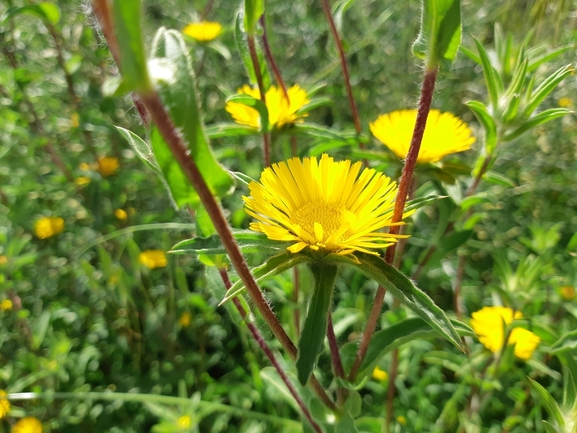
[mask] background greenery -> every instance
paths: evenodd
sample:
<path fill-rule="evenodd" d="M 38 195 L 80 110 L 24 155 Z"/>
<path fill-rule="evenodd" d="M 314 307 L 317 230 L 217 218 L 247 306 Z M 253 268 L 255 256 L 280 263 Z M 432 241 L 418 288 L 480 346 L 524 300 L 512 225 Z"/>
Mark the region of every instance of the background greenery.
<path fill-rule="evenodd" d="M 138 263 L 138 254 L 145 249 L 165 249 L 194 234 L 194 220 L 186 210 L 176 211 L 171 205 L 160 182 L 139 160 L 116 130 L 114 124 L 144 135 L 130 98 L 105 98 L 100 91 L 105 79 L 116 73 L 108 50 L 97 31 L 88 5 L 70 1 L 57 1 L 62 17 L 52 26 L 32 15 L 19 15 L 0 22 L 0 252 L 8 261 L 0 265 L 0 299 L 12 299 L 13 309 L 0 312 L 0 387 L 9 391 L 103 392 L 108 391 L 201 397 L 203 402 L 216 402 L 227 406 L 177 405 L 68 398 L 12 402 L 13 410 L 0 429 L 9 432 L 9 424 L 24 414 L 42 419 L 46 431 L 120 432 L 185 431 L 228 432 L 299 431 L 298 413 L 262 370 L 267 364 L 238 317 L 218 304 L 219 279 L 191 256 L 169 256 L 168 267 L 150 270 Z M 502 147 L 494 169 L 509 181 L 482 184 L 489 200 L 477 207 L 478 221 L 466 246 L 459 251 L 467 256 L 463 282 L 465 316 L 489 303 L 492 293 L 508 290 L 535 293 L 523 312 L 560 333 L 576 328 L 576 301 L 561 296 L 561 287 L 577 287 L 575 228 L 577 224 L 577 123 L 573 113 Z M 420 2 L 356 0 L 343 14 L 340 22 L 364 133 L 378 114 L 416 105 L 422 69 L 409 50 L 419 28 Z M 266 7 L 269 38 L 286 83 L 304 86 L 332 99 L 330 104 L 311 111 L 308 120 L 339 130 L 353 130 L 338 60 L 319 1 L 268 2 Z M 447 343 L 437 339 L 410 343 L 402 348 L 395 402 L 396 431 L 429 432 L 440 417 L 445 424 L 440 431 L 453 431 L 469 394 L 461 393 L 463 361 Z M 574 0 L 482 1 L 463 1 L 464 46 L 472 48 L 471 34 L 490 46 L 496 21 L 519 42 L 533 29 L 531 42 L 553 47 L 574 43 L 577 31 Z M 532 363 L 517 362 L 512 373 L 494 384 L 494 396 L 475 422 L 481 431 L 540 431 L 545 412 L 530 395 L 525 376 L 530 375 L 560 397 L 560 364 L 547 353 L 538 353 Z M 207 18 L 225 25 L 221 51 L 190 44 L 198 68 L 203 65 L 198 81 L 207 126 L 231 119 L 224 110 L 225 98 L 248 80 L 235 47 L 233 24 L 236 4 L 215 0 Z M 460 53 L 451 71 L 441 75 L 432 106 L 459 115 L 476 129 L 480 148 L 481 132 L 464 101 L 485 98 L 481 69 Z M 370 309 L 374 286 L 358 275 L 344 273 L 338 282 L 334 318 L 339 340 L 345 343 L 361 330 Z M 147 46 L 158 26 L 181 29 L 205 9 L 204 1 L 144 1 L 144 24 Z M 215 153 L 224 166 L 258 178 L 261 167 L 259 137 L 213 139 Z M 418 282 L 443 309 L 451 310 L 457 254 L 451 251 L 431 262 Z M 410 274 L 437 224 L 442 205 L 428 206 L 416 215 L 402 270 Z M 264 284 L 283 323 L 292 321 L 291 278 L 286 274 Z M 370 378 L 360 390 L 368 425 L 384 413 L 386 382 Z M 42 216 L 64 217 L 65 231 L 44 241 L 33 235 L 34 222 Z M 247 227 L 249 219 L 242 209 L 242 187 L 224 201 L 234 227 Z M 120 159 L 120 169 L 108 178 L 79 166 L 107 155 Z M 561 98 L 574 98 L 577 85 L 573 75 L 545 103 L 545 108 L 557 106 Z M 373 164 L 391 176 L 397 176 L 401 165 L 393 158 L 382 158 Z M 288 139 L 280 138 L 273 155 L 276 161 L 290 155 Z M 570 49 L 542 72 L 549 72 L 576 59 Z M 141 224 L 160 224 L 149 230 L 132 231 L 104 240 L 103 236 Z M 407 313 L 393 309 L 382 316 L 382 325 L 393 323 Z M 11 0 L 0 5 L 0 15 L 27 2 Z M 303 156 L 317 141 L 302 137 L 298 144 Z M 455 157 L 471 165 L 475 159 L 475 150 Z M 191 427 L 177 423 L 182 414 L 192 416 Z M 129 217 L 122 222 L 114 214 L 115 209 L 125 209 Z M 84 187 L 73 181 L 83 175 L 92 180 Z M 333 151 L 335 156 L 350 156 L 350 148 Z M 382 146 L 372 138 L 368 148 L 383 151 Z M 302 278 L 304 291 L 311 279 L 303 269 Z M 473 348 L 481 357 L 483 347 L 476 341 Z M 379 365 L 386 371 L 390 361 L 387 356 Z M 319 363 L 329 366 L 327 354 Z"/>

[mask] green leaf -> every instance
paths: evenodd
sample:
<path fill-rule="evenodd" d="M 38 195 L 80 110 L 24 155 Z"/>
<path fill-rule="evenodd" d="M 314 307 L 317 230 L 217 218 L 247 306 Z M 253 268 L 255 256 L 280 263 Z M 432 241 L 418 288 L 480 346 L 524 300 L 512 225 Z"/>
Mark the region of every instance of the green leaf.
<path fill-rule="evenodd" d="M 47 2 L 42 2 L 37 4 L 20 7 L 12 7 L 7 10 L 3 17 L 2 22 L 4 22 L 18 15 L 25 14 L 36 16 L 51 25 L 55 25 L 59 22 L 61 15 L 59 7 L 53 3 Z"/>
<path fill-rule="evenodd" d="M 113 15 L 115 23 L 116 34 L 120 51 L 120 67 L 123 77 L 130 89 L 142 93 L 149 93 L 153 90 L 151 82 L 148 74 L 140 24 L 141 14 L 141 4 L 140 0 L 123 0 L 113 2 Z"/>
<path fill-rule="evenodd" d="M 248 106 L 257 110 L 260 116 L 261 126 L 259 131 L 263 133 L 267 133 L 269 129 L 269 116 L 268 109 L 264 103 L 261 100 L 245 94 L 237 94 L 228 98 L 226 102 L 233 102 L 242 104 Z"/>
<path fill-rule="evenodd" d="M 154 38 L 151 64 L 164 65 L 164 73 L 156 77 L 159 94 L 165 104 L 174 123 L 179 129 L 188 144 L 191 156 L 209 187 L 212 193 L 220 197 L 230 193 L 234 183 L 233 177 L 218 162 L 213 154 L 204 130 L 204 126 L 201 120 L 192 62 L 185 44 L 180 33 L 176 31 L 160 28 Z M 199 202 L 196 193 L 192 194 L 188 186 L 172 184 L 169 179 L 174 178 L 180 179 L 180 175 L 168 175 L 160 159 L 157 147 L 153 146 L 156 155 L 171 188 L 181 191 L 187 191 L 183 194 L 179 194 L 179 199 L 175 198 L 179 206 L 186 203 L 195 208 Z M 165 158 L 164 164 L 173 167 Z M 183 182 L 188 183 L 188 179 L 184 178 Z"/>
<path fill-rule="evenodd" d="M 460 51 L 476 63 L 480 65 L 482 64 L 481 59 L 475 52 L 468 48 L 464 46 L 460 46 Z"/>
<path fill-rule="evenodd" d="M 461 41 L 461 31 L 460 0 L 422 0 L 422 9 L 421 28 L 420 33 L 412 48 L 414 55 L 420 58 L 426 59 L 426 67 L 430 71 L 441 65 L 448 69 L 455 57 Z"/>
<path fill-rule="evenodd" d="M 362 380 L 364 376 L 370 374 L 381 359 L 388 353 L 406 343 L 412 341 L 419 339 L 425 339 L 438 337 L 439 333 L 431 328 L 431 326 L 423 319 L 416 317 L 405 319 L 373 334 L 370 341 L 366 354 L 357 376 L 357 382 Z M 350 342 L 343 346 L 341 350 L 341 355 L 345 369 L 349 370 L 355 357 L 358 344 L 357 342 Z M 461 336 L 474 336 L 473 331 L 466 325 L 456 320 L 451 320 Z"/>
<path fill-rule="evenodd" d="M 547 433 L 562 433 L 546 421 L 544 420 L 542 420 L 542 425 Z"/>
<path fill-rule="evenodd" d="M 267 251 L 276 251 L 287 248 L 287 242 L 268 239 L 267 235 L 249 230 L 235 230 L 233 234 L 241 250 L 246 253 L 251 253 Z M 174 254 L 214 254 L 227 253 L 219 236 L 215 235 L 184 240 L 174 245 L 170 252 Z"/>
<path fill-rule="evenodd" d="M 409 307 L 418 316 L 428 323 L 431 327 L 435 329 L 444 337 L 458 348 L 462 350 L 461 340 L 451 322 L 442 310 L 432 301 L 430 297 L 418 288 L 412 281 L 399 271 L 386 263 L 376 255 L 361 253 L 355 253 L 358 262 L 345 256 L 331 255 L 327 256 L 324 260 L 331 260 L 337 263 L 344 263 L 356 267 L 366 275 L 374 280 L 381 285 L 395 297 Z"/>
<path fill-rule="evenodd" d="M 544 111 L 536 115 L 527 121 L 521 126 L 512 132 L 507 134 L 503 137 L 503 141 L 509 141 L 513 140 L 517 138 L 526 132 L 538 126 L 549 122 L 570 113 L 570 111 L 564 108 L 553 108 Z"/>
<path fill-rule="evenodd" d="M 159 165 L 149 144 L 147 143 L 140 137 L 131 131 L 127 129 L 117 126 L 115 126 L 116 129 L 120 134 L 128 143 L 133 149 L 142 161 L 150 168 L 156 173 L 163 178 L 162 172 Z"/>
<path fill-rule="evenodd" d="M 531 95 L 523 112 L 523 116 L 527 118 L 536 110 L 541 103 L 560 83 L 563 79 L 572 73 L 574 73 L 574 69 L 572 65 L 567 65 L 562 67 L 545 79 Z"/>
<path fill-rule="evenodd" d="M 264 0 L 244 0 L 244 24 L 245 32 L 250 36 L 248 37 L 253 37 L 256 31 L 256 26 L 260 18 L 264 12 Z"/>
<path fill-rule="evenodd" d="M 314 261 L 310 266 L 315 282 L 312 296 L 309 302 L 298 345 L 298 357 L 296 363 L 297 373 L 299 382 L 303 385 L 307 383 L 312 373 L 318 357 L 323 349 L 323 345 L 327 330 L 328 316 L 330 309 L 333 290 L 338 270 L 337 266 Z"/>
<path fill-rule="evenodd" d="M 491 183 L 509 188 L 514 188 L 518 185 L 511 179 L 503 174 L 492 171 L 488 171 L 483 177 L 486 181 Z"/>
<path fill-rule="evenodd" d="M 454 232 L 444 237 L 439 241 L 436 252 L 432 255 L 429 261 L 429 265 L 437 264 L 445 257 L 456 250 L 466 242 L 470 237 L 474 230 L 463 230 L 461 231 Z"/>
<path fill-rule="evenodd" d="M 410 211 L 419 209 L 425 206 L 429 205 L 442 199 L 448 198 L 446 196 L 438 196 L 432 195 L 424 197 L 408 201 L 404 209 L 405 214 Z"/>
<path fill-rule="evenodd" d="M 473 38 L 480 56 L 482 66 L 489 97 L 493 111 L 497 110 L 499 97 L 497 79 L 498 74 L 493 67 L 486 52 L 484 47 L 477 39 Z"/>
<path fill-rule="evenodd" d="M 552 50 L 541 55 L 535 57 L 530 60 L 528 67 L 528 72 L 534 72 L 538 67 L 544 63 L 554 59 L 566 51 L 576 47 L 573 45 L 567 45 L 562 47 Z"/>
<path fill-rule="evenodd" d="M 474 112 L 474 113 L 481 124 L 485 133 L 485 147 L 488 154 L 492 154 L 495 148 L 497 140 L 497 135 L 496 126 L 495 122 L 493 118 L 489 113 L 486 106 L 478 101 L 470 101 L 465 104 Z"/>
<path fill-rule="evenodd" d="M 237 49 L 239 53 L 250 81 L 251 85 L 257 85 L 255 70 L 248 47 L 247 36 L 243 30 L 244 27 L 243 22 L 243 12 L 239 11 L 236 16 L 235 21 L 235 38 Z M 260 46 L 255 42 L 256 49 L 262 77 L 264 88 L 268 89 L 271 83 L 270 76 Z"/>
<path fill-rule="evenodd" d="M 206 134 L 209 139 L 213 139 L 227 137 L 233 137 L 249 135 L 254 135 L 258 132 L 255 128 L 245 125 L 241 125 L 234 123 L 219 123 L 206 127 Z"/>
<path fill-rule="evenodd" d="M 537 382 L 530 378 L 529 379 L 530 383 L 532 387 L 535 391 L 540 401 L 546 409 L 550 416 L 555 419 L 556 423 L 561 427 L 565 427 L 565 421 L 562 414 L 560 409 L 557 403 L 545 388 Z"/>
<path fill-rule="evenodd" d="M 300 254 L 291 253 L 287 251 L 268 259 L 264 264 L 252 269 L 252 273 L 255 279 L 258 284 L 270 278 L 296 266 L 311 261 L 310 257 Z M 246 289 L 243 282 L 240 280 L 233 284 L 221 301 L 219 305 L 221 305 L 227 301 L 237 296 Z"/>
<path fill-rule="evenodd" d="M 303 106 L 296 112 L 297 114 L 308 113 L 313 110 L 319 107 L 327 105 L 332 105 L 333 102 L 331 98 L 325 97 L 318 97 L 311 99 L 309 103 Z"/>

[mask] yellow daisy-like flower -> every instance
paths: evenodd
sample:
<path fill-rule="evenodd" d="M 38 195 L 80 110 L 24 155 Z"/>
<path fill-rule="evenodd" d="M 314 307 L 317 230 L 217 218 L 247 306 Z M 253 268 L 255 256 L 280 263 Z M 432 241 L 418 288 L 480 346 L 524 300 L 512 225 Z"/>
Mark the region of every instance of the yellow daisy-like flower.
<path fill-rule="evenodd" d="M 127 219 L 128 215 L 126 211 L 122 209 L 116 209 L 114 212 L 115 217 L 120 220 L 123 221 Z"/>
<path fill-rule="evenodd" d="M 211 41 L 215 39 L 221 34 L 222 30 L 222 25 L 217 22 L 212 22 L 205 21 L 201 22 L 195 23 L 190 23 L 183 29 L 183 33 L 200 42 L 207 42 Z"/>
<path fill-rule="evenodd" d="M 574 300 L 577 296 L 577 292 L 573 286 L 562 286 L 559 290 L 561 297 L 565 300 L 570 301 Z"/>
<path fill-rule="evenodd" d="M 422 163 L 432 163 L 440 160 L 447 155 L 468 150 L 476 140 L 467 124 L 451 113 L 442 113 L 438 110 L 430 110 L 417 162 Z M 369 124 L 372 134 L 389 148 L 397 157 L 404 159 L 408 154 L 418 110 L 400 110 L 390 113 L 381 115 L 374 121 Z"/>
<path fill-rule="evenodd" d="M 190 326 L 191 322 L 192 316 L 190 312 L 183 312 L 180 317 L 179 316 L 178 322 L 181 327 L 186 328 Z"/>
<path fill-rule="evenodd" d="M 499 352 L 503 347 L 505 335 L 504 332 L 504 324 L 508 325 L 515 319 L 519 319 L 523 316 L 521 312 L 515 312 L 511 309 L 506 307 L 497 306 L 495 307 L 485 307 L 478 311 L 472 314 L 471 326 L 479 338 L 480 342 L 488 349 L 495 353 Z M 534 351 L 540 342 L 540 338 L 532 332 L 522 328 L 514 328 L 511 332 L 508 340 L 508 344 L 515 344 L 514 354 L 518 357 L 525 360 L 530 359 Z"/>
<path fill-rule="evenodd" d="M 102 157 L 104 158 L 99 158 L 97 162 L 98 166 L 97 165 L 97 170 L 101 175 L 103 177 L 107 177 L 112 175 L 118 170 L 119 166 L 119 162 L 118 158 L 114 157 Z"/>
<path fill-rule="evenodd" d="M 302 121 L 302 117 L 306 117 L 309 114 L 303 113 L 297 114 L 297 111 L 310 102 L 306 91 L 297 84 L 287 90 L 290 103 L 285 99 L 282 89 L 272 85 L 265 93 L 266 106 L 268 111 L 270 127 L 279 129 L 285 125 Z M 225 107 L 225 110 L 230 113 L 235 121 L 240 124 L 247 125 L 259 129 L 261 125 L 260 115 L 256 109 L 237 102 L 228 102 Z M 240 94 L 245 94 L 260 100 L 260 90 L 251 88 L 249 85 L 245 85 L 236 91 Z"/>
<path fill-rule="evenodd" d="M 558 104 L 560 107 L 567 108 L 571 107 L 573 105 L 573 101 L 571 98 L 565 97 L 563 97 L 558 100 Z"/>
<path fill-rule="evenodd" d="M 152 269 L 163 267 L 167 266 L 167 259 L 164 251 L 160 250 L 145 250 L 139 254 L 139 262 L 146 266 L 147 268 Z"/>
<path fill-rule="evenodd" d="M 372 376 L 375 379 L 381 381 L 386 381 L 388 378 L 388 376 L 387 372 L 381 369 L 377 366 L 376 366 L 373 371 Z"/>
<path fill-rule="evenodd" d="M 10 403 L 7 398 L 7 394 L 4 390 L 0 390 L 0 419 L 4 418 L 8 413 L 9 412 L 11 407 Z"/>
<path fill-rule="evenodd" d="M 250 224 L 252 230 L 265 233 L 269 239 L 294 242 L 287 250 L 296 253 L 307 247 L 315 251 L 330 253 L 347 254 L 357 251 L 376 254 L 368 249 L 388 247 L 400 236 L 377 232 L 384 227 L 391 226 L 392 211 L 397 191 L 396 183 L 386 176 L 373 169 L 366 168 L 362 170 L 362 162 L 353 163 L 349 160 L 337 162 L 324 153 L 319 162 L 316 157 L 300 159 L 295 158 L 266 167 L 261 175 L 260 182 L 249 183 L 250 197 L 244 196 L 246 211 L 258 221 Z"/>
<path fill-rule="evenodd" d="M 8 257 L 4 255 L 0 255 L 0 265 L 4 265 L 8 263 Z"/>
<path fill-rule="evenodd" d="M 13 308 L 13 304 L 11 300 L 9 299 L 5 299 L 0 302 L 0 310 L 3 311 L 8 311 L 12 309 Z"/>
<path fill-rule="evenodd" d="M 401 415 L 396 418 L 398 423 L 402 425 L 406 425 L 407 421 L 406 417 L 405 417 Z"/>
<path fill-rule="evenodd" d="M 20 420 L 14 425 L 12 429 L 12 433 L 42 433 L 43 430 L 41 422 L 37 418 L 31 417 L 25 417 Z"/>
<path fill-rule="evenodd" d="M 77 178 L 74 181 L 77 186 L 84 186 L 90 183 L 91 181 L 90 177 L 82 176 Z"/>
<path fill-rule="evenodd" d="M 49 238 L 63 231 L 64 227 L 64 220 L 59 217 L 44 217 L 39 219 L 35 222 L 34 229 L 36 236 L 40 239 L 44 239 Z"/>
<path fill-rule="evenodd" d="M 181 428 L 185 429 L 186 428 L 190 428 L 192 424 L 192 420 L 190 416 L 185 415 L 178 418 L 177 423 L 178 427 Z"/>

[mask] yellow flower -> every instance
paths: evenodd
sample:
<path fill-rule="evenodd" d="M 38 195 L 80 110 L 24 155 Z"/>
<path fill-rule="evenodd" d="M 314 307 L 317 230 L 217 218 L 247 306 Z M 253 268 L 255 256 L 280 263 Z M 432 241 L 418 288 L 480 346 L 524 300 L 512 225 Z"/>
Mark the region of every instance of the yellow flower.
<path fill-rule="evenodd" d="M 139 254 L 139 262 L 146 266 L 147 268 L 152 269 L 163 267 L 167 266 L 167 260 L 164 251 L 160 250 L 145 250 Z"/>
<path fill-rule="evenodd" d="M 5 299 L 0 302 L 0 310 L 3 311 L 8 311 L 12 309 L 13 308 L 13 304 L 11 300 L 9 299 Z"/>
<path fill-rule="evenodd" d="M 85 176 L 82 176 L 75 179 L 75 184 L 79 186 L 84 186 L 90 183 L 91 179 L 90 178 Z"/>
<path fill-rule="evenodd" d="M 442 113 L 437 110 L 430 110 L 417 162 L 422 163 L 428 163 L 437 162 L 447 155 L 468 150 L 475 141 L 471 131 L 468 125 L 450 113 Z M 404 159 L 408 153 L 418 110 L 400 110 L 387 114 L 381 115 L 374 121 L 369 124 L 372 134 L 389 148 L 397 157 Z"/>
<path fill-rule="evenodd" d="M 571 98 L 565 97 L 563 97 L 558 100 L 558 104 L 560 107 L 567 108 L 571 107 L 573 105 L 573 101 Z"/>
<path fill-rule="evenodd" d="M 180 317 L 178 321 L 179 325 L 184 328 L 186 328 L 190 326 L 192 317 L 190 312 L 183 312 Z"/>
<path fill-rule="evenodd" d="M 285 98 L 281 88 L 272 85 L 265 93 L 266 106 L 268 111 L 269 121 L 271 128 L 280 128 L 284 125 L 302 121 L 302 117 L 306 117 L 307 113 L 297 113 L 297 111 L 310 102 L 306 91 L 297 84 L 287 90 L 290 103 Z M 228 102 L 225 107 L 226 111 L 230 113 L 235 121 L 240 124 L 247 125 L 259 129 L 261 125 L 260 115 L 256 109 L 240 103 L 234 102 Z M 240 94 L 245 94 L 260 100 L 260 90 L 251 88 L 249 85 L 245 85 L 236 91 Z"/>
<path fill-rule="evenodd" d="M 8 263 L 8 257 L 4 255 L 0 255 L 0 265 L 6 265 L 4 264 Z"/>
<path fill-rule="evenodd" d="M 377 366 L 376 366 L 373 371 L 372 375 L 374 379 L 381 381 L 386 381 L 388 378 L 388 376 L 387 372 L 381 369 Z"/>
<path fill-rule="evenodd" d="M 495 307 L 485 307 L 478 311 L 472 314 L 471 326 L 479 338 L 480 342 L 488 349 L 495 353 L 499 352 L 503 347 L 505 335 L 504 332 L 504 324 L 508 325 L 515 319 L 522 318 L 522 313 L 505 307 L 497 306 Z M 508 344 L 515 344 L 514 354 L 518 357 L 525 360 L 530 359 L 534 351 L 540 342 L 540 338 L 532 332 L 522 328 L 514 328 L 509 337 Z"/>
<path fill-rule="evenodd" d="M 11 405 L 7 398 L 6 399 L 7 395 L 6 391 L 0 390 L 0 419 L 4 418 L 8 413 L 10 410 Z"/>
<path fill-rule="evenodd" d="M 80 163 L 79 166 L 80 170 L 85 171 L 87 171 L 91 169 L 91 167 L 88 163 L 82 162 L 84 163 Z"/>
<path fill-rule="evenodd" d="M 12 428 L 12 433 L 42 433 L 43 430 L 41 422 L 37 418 L 31 417 L 26 417 L 17 422 Z"/>
<path fill-rule="evenodd" d="M 337 162 L 324 153 L 318 162 L 316 157 L 303 159 L 295 158 L 266 167 L 261 175 L 260 182 L 249 183 L 250 197 L 243 197 L 247 213 L 259 221 L 250 223 L 251 230 L 265 233 L 269 239 L 294 242 L 287 250 L 296 253 L 307 247 L 329 253 L 347 254 L 357 251 L 376 254 L 368 249 L 375 248 L 385 248 L 402 236 L 378 232 L 384 227 L 391 226 L 392 211 L 397 190 L 396 183 L 386 176 L 373 169 L 366 168 L 362 170 L 362 162 L 352 163 L 348 160 Z"/>
<path fill-rule="evenodd" d="M 45 239 L 53 236 L 63 231 L 64 227 L 64 220 L 59 217 L 52 218 L 46 217 L 42 217 L 36 221 L 34 227 L 34 231 L 36 235 L 39 239 Z"/>
<path fill-rule="evenodd" d="M 574 300 L 577 296 L 576 289 L 572 286 L 564 286 L 559 289 L 561 297 L 565 300 L 570 301 Z"/>
<path fill-rule="evenodd" d="M 401 415 L 396 418 L 398 423 L 402 425 L 406 425 L 407 422 L 406 417 L 405 417 Z"/>
<path fill-rule="evenodd" d="M 77 112 L 73 112 L 71 115 L 70 120 L 70 126 L 73 128 L 77 128 L 79 125 L 79 116 Z"/>
<path fill-rule="evenodd" d="M 183 29 L 183 33 L 200 42 L 207 42 L 211 41 L 215 39 L 219 36 L 222 31 L 222 26 L 217 22 L 212 22 L 205 21 L 201 22 L 195 23 L 190 23 Z"/>
<path fill-rule="evenodd" d="M 107 177 L 112 175 L 118 170 L 119 166 L 119 162 L 118 158 L 114 157 L 104 157 L 98 159 L 97 163 L 98 165 L 97 169 L 99 173 L 100 173 L 102 177 Z"/>
<path fill-rule="evenodd" d="M 125 210 L 121 209 L 116 209 L 114 212 L 114 214 L 119 220 L 123 221 L 127 219 L 127 213 Z"/>
<path fill-rule="evenodd" d="M 178 418 L 177 424 L 179 428 L 190 428 L 192 423 L 192 420 L 190 416 L 187 416 L 185 415 Z"/>

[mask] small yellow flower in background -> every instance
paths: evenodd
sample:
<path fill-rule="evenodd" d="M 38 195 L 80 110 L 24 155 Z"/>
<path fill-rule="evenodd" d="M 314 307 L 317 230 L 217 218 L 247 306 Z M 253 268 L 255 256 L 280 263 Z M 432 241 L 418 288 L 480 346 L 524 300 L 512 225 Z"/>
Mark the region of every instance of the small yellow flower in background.
<path fill-rule="evenodd" d="M 64 220 L 59 217 L 52 218 L 48 217 L 44 217 L 39 219 L 35 222 L 34 229 L 36 236 L 40 239 L 45 239 L 53 236 L 63 231 L 64 227 Z"/>
<path fill-rule="evenodd" d="M 126 220 L 128 216 L 126 211 L 122 209 L 117 209 L 114 212 L 114 216 L 115 214 L 116 218 L 122 221 Z"/>
<path fill-rule="evenodd" d="M 518 311 L 514 313 L 512 309 L 505 307 L 497 306 L 495 307 L 485 307 L 478 311 L 472 314 L 471 326 L 482 344 L 488 349 L 494 353 L 499 352 L 503 347 L 505 335 L 504 332 L 504 324 L 508 325 L 515 319 L 521 319 L 522 313 Z M 534 351 L 540 342 L 540 338 L 532 332 L 522 328 L 514 328 L 511 332 L 508 340 L 508 344 L 515 344 L 514 354 L 518 357 L 525 360 L 530 359 Z"/>
<path fill-rule="evenodd" d="M 13 304 L 11 300 L 9 299 L 5 299 L 0 302 L 0 310 L 3 311 L 8 311 L 12 309 L 13 308 Z"/>
<path fill-rule="evenodd" d="M 430 110 L 417 162 L 422 163 L 433 163 L 450 154 L 464 151 L 470 149 L 472 144 L 476 141 L 468 125 L 457 117 L 450 113 L 442 113 L 438 110 Z M 392 151 L 399 159 L 404 159 L 408 153 L 418 110 L 400 110 L 390 113 L 381 115 L 374 121 L 369 124 L 372 134 Z"/>
<path fill-rule="evenodd" d="M 398 423 L 402 425 L 406 425 L 407 421 L 405 417 L 401 415 L 396 418 Z"/>
<path fill-rule="evenodd" d="M 77 128 L 79 125 L 79 116 L 77 112 L 73 112 L 71 115 L 70 120 L 70 126 L 73 128 Z"/>
<path fill-rule="evenodd" d="M 573 105 L 573 101 L 571 98 L 565 97 L 563 97 L 559 99 L 558 102 L 559 107 L 566 108 L 568 108 L 572 106 Z"/>
<path fill-rule="evenodd" d="M 90 183 L 91 181 L 90 177 L 82 176 L 77 178 L 74 181 L 77 186 L 84 186 Z"/>
<path fill-rule="evenodd" d="M 381 381 L 386 381 L 388 378 L 388 376 L 387 372 L 381 369 L 377 366 L 376 366 L 373 371 L 372 376 L 375 379 Z"/>
<path fill-rule="evenodd" d="M 0 419 L 4 418 L 8 413 L 9 412 L 11 407 L 10 403 L 7 398 L 7 394 L 4 390 L 0 390 Z"/>
<path fill-rule="evenodd" d="M 252 230 L 266 234 L 269 239 L 294 243 L 286 249 L 295 254 L 307 247 L 315 251 L 320 250 L 327 253 L 349 254 L 355 251 L 376 254 L 368 249 L 385 248 L 402 236 L 378 232 L 382 228 L 390 226 L 397 189 L 396 183 L 386 176 L 370 168 L 362 168 L 362 162 L 353 163 L 349 160 L 337 162 L 324 153 L 319 162 L 316 157 L 300 159 L 295 158 L 266 167 L 261 175 L 260 182 L 249 183 L 250 197 L 243 196 L 247 213 L 257 220 L 249 225 Z"/>
<path fill-rule="evenodd" d="M 12 433 L 42 433 L 43 430 L 41 422 L 37 418 L 31 417 L 26 417 L 18 421 L 12 428 Z"/>
<path fill-rule="evenodd" d="M 114 157 L 102 157 L 104 158 L 99 158 L 97 162 L 98 166 L 97 165 L 97 170 L 101 175 L 103 177 L 107 177 L 112 175 L 118 170 L 119 166 L 119 162 L 118 158 Z"/>
<path fill-rule="evenodd" d="M 178 320 L 179 325 L 184 328 L 186 328 L 190 326 L 192 317 L 190 312 L 183 312 Z"/>
<path fill-rule="evenodd" d="M 0 265 L 4 265 L 4 264 L 8 263 L 8 257 L 4 255 L 0 255 Z"/>
<path fill-rule="evenodd" d="M 202 22 L 194 23 L 190 23 L 183 29 L 183 33 L 188 36 L 200 42 L 207 42 L 211 41 L 215 39 L 221 34 L 222 30 L 222 25 L 217 22 L 212 22 L 204 21 Z"/>
<path fill-rule="evenodd" d="M 282 89 L 272 85 L 265 93 L 266 106 L 268 110 L 270 128 L 280 128 L 287 124 L 299 122 L 309 114 L 303 113 L 297 114 L 297 111 L 310 102 L 306 91 L 297 84 L 287 90 L 290 103 L 285 99 Z M 241 124 L 253 127 L 259 129 L 261 125 L 260 115 L 256 109 L 240 103 L 234 102 L 228 102 L 224 109 L 231 114 L 235 122 Z M 245 85 L 236 91 L 240 94 L 245 94 L 260 100 L 260 90 L 251 88 L 249 85 Z"/>
<path fill-rule="evenodd" d="M 160 250 L 145 250 L 139 254 L 139 262 L 146 266 L 147 268 L 152 269 L 163 267 L 167 266 L 167 260 L 164 251 Z"/>
<path fill-rule="evenodd" d="M 574 300 L 577 296 L 577 292 L 573 286 L 562 286 L 559 290 L 561 297 L 565 300 L 570 301 Z"/>

